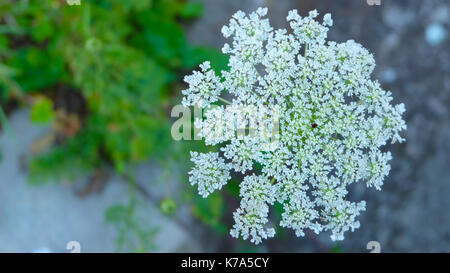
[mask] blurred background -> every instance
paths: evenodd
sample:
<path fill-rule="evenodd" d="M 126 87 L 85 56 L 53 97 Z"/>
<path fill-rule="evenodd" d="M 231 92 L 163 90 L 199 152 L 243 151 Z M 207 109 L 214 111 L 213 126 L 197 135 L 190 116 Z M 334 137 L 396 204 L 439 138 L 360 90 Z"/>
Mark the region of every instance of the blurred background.
<path fill-rule="evenodd" d="M 167 0 L 83 0 L 78 1 L 48 0 L 0 0 L 0 252 L 69 252 L 67 242 L 78 241 L 82 252 L 336 252 L 365 252 L 368 241 L 379 241 L 382 252 L 450 252 L 450 45 L 449 40 L 450 6 L 447 0 L 380 0 L 380 5 L 369 5 L 366 0 L 205 0 L 201 1 Z M 306 238 L 298 238 L 289 230 L 277 229 L 277 236 L 257 246 L 230 237 L 228 232 L 233 223 L 232 213 L 239 204 L 237 180 L 231 181 L 224 190 L 203 200 L 188 183 L 189 150 L 206 150 L 199 141 L 172 141 L 170 111 L 173 105 L 179 104 L 181 91 L 185 86 L 181 79 L 203 61 L 210 60 L 215 71 L 226 69 L 227 57 L 219 52 L 224 42 L 220 29 L 238 9 L 249 13 L 260 6 L 269 7 L 268 17 L 275 28 L 287 27 L 285 19 L 289 10 L 296 8 L 302 16 L 316 8 L 320 14 L 332 13 L 334 24 L 329 33 L 329 39 L 339 42 L 353 39 L 374 53 L 377 65 L 373 77 L 394 94 L 394 103 L 405 103 L 408 129 L 405 134 L 406 142 L 388 146 L 393 153 L 392 168 L 381 193 L 361 185 L 352 189 L 351 198 L 367 200 L 367 207 L 360 217 L 361 227 L 354 232 L 347 232 L 343 242 L 332 242 L 326 232 L 318 236 L 308 232 Z M 278 223 L 281 210 L 276 205 L 272 214 L 273 223 Z"/>

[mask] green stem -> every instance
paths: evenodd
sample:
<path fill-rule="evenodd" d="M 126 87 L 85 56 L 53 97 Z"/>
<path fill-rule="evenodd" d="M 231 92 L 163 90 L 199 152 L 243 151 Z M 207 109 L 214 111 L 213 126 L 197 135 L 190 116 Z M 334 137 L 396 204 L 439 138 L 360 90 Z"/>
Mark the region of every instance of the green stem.
<path fill-rule="evenodd" d="M 231 105 L 233 103 L 221 97 L 218 97 L 219 100 L 227 104 Z"/>

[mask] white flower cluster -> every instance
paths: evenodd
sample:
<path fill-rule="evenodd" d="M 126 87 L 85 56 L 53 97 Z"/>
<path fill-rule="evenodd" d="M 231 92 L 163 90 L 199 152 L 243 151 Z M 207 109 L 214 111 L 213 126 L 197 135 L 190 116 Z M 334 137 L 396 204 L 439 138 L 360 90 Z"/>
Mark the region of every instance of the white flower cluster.
<path fill-rule="evenodd" d="M 240 234 L 245 239 L 251 237 L 251 242 L 256 244 L 260 243 L 262 239 L 266 239 L 275 235 L 275 229 L 265 227 L 268 221 L 269 204 L 273 204 L 275 200 L 276 191 L 266 176 L 260 176 L 253 175 L 249 176 L 246 176 L 240 186 L 241 205 L 233 215 L 234 217 L 235 223 L 230 232 L 232 236 L 237 238 Z"/>
<path fill-rule="evenodd" d="M 217 77 L 212 69 L 211 71 L 210 62 L 206 62 L 200 65 L 201 71 L 202 72 L 194 71 L 194 75 L 186 76 L 184 80 L 189 83 L 190 86 L 189 89 L 183 91 L 183 95 L 185 95 L 182 102 L 184 106 L 194 105 L 198 105 L 203 108 L 213 102 L 217 101 L 219 95 L 222 91 L 223 87 L 218 76 Z"/>
<path fill-rule="evenodd" d="M 196 152 L 191 152 L 191 161 L 195 164 L 195 168 L 194 168 L 189 172 L 191 185 L 198 184 L 198 190 L 200 195 L 206 197 L 215 190 L 220 190 L 227 182 L 230 178 L 229 167 L 225 162 L 219 155 L 218 153 L 212 153 L 214 152 L 200 154 Z"/>
<path fill-rule="evenodd" d="M 278 106 L 271 109 L 264 105 L 240 105 L 214 106 L 210 105 L 205 112 L 203 118 L 195 118 L 194 125 L 199 131 L 198 136 L 205 139 L 206 145 L 213 145 L 234 139 L 245 140 L 247 131 L 252 139 L 257 138 L 261 141 L 267 141 L 266 150 L 270 150 L 275 142 L 279 137 L 278 131 L 279 111 Z"/>
<path fill-rule="evenodd" d="M 269 206 L 278 201 L 285 206 L 280 225 L 294 230 L 297 236 L 304 236 L 304 229 L 308 228 L 317 233 L 330 230 L 332 240 L 343 240 L 345 231 L 360 227 L 356 218 L 365 208 L 365 201 L 353 202 L 346 200 L 347 188 L 352 183 L 363 181 L 368 186 L 380 190 L 384 179 L 391 169 L 388 163 L 392 155 L 379 149 L 389 141 L 393 143 L 404 141 L 398 133 L 407 128 L 401 116 L 405 110 L 403 103 L 393 107 L 391 93 L 382 89 L 379 83 L 370 79 L 375 64 L 373 56 L 359 44 L 351 40 L 344 43 L 326 42 L 328 29 L 333 23 L 330 13 L 325 15 L 321 24 L 315 19 L 318 15 L 317 11 L 311 11 L 308 16 L 303 18 L 294 10 L 290 11 L 287 19 L 293 31 L 273 30 L 265 16 L 268 10 L 260 8 L 248 16 L 239 10 L 222 30 L 225 37 L 233 37 L 232 45 L 225 44 L 222 51 L 230 55 L 229 70 L 217 75 L 210 69 L 208 63 L 202 64 L 201 71 L 185 78 L 190 88 L 182 92 L 186 96 L 183 102 L 186 106 L 197 104 L 206 109 L 206 119 L 196 121 L 201 136 L 205 137 L 207 145 L 223 144 L 220 153 L 192 154 L 195 167 L 190 173 L 191 184 L 197 184 L 201 195 L 206 196 L 214 190 L 222 187 L 230 177 L 230 170 L 245 175 L 240 185 L 241 205 L 234 214 L 235 223 L 231 231 L 231 236 L 248 238 L 255 243 L 275 235 L 274 229 L 268 227 Z M 238 137 L 232 135 L 237 123 L 226 124 L 223 128 L 232 128 L 226 133 L 215 130 L 213 124 L 218 124 L 217 111 L 223 111 L 223 106 L 214 108 L 210 104 L 217 102 L 222 90 L 233 96 L 231 105 L 265 105 L 270 109 L 277 106 L 279 129 L 277 144 L 268 149 L 261 139 L 250 135 Z"/>

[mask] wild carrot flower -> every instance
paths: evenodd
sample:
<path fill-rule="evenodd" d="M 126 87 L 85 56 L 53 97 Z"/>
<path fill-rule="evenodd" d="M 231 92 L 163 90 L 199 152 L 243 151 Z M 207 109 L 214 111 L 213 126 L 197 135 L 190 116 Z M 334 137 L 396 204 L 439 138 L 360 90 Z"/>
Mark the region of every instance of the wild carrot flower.
<path fill-rule="evenodd" d="M 392 105 L 391 93 L 382 89 L 379 83 L 370 77 L 375 65 L 374 57 L 359 44 L 351 40 L 343 43 L 326 42 L 327 33 L 333 22 L 330 14 L 325 15 L 322 23 L 316 21 L 317 11 L 311 11 L 307 17 L 301 17 L 296 10 L 290 11 L 287 18 L 293 33 L 284 29 L 274 30 L 264 17 L 268 9 L 261 8 L 247 16 L 239 10 L 221 31 L 226 38 L 233 37 L 232 43 L 224 45 L 223 52 L 230 55 L 229 70 L 216 75 L 206 61 L 200 69 L 184 79 L 190 87 L 183 91 L 185 107 L 195 105 L 205 108 L 205 119 L 196 120 L 196 124 L 207 145 L 223 144 L 219 153 L 192 154 L 192 161 L 196 164 L 190 173 L 190 183 L 198 185 L 199 193 L 204 197 L 225 185 L 230 176 L 230 171 L 243 174 L 244 178 L 240 185 L 241 205 L 234 214 L 235 223 L 231 231 L 231 236 L 248 238 L 256 244 L 267 238 L 274 236 L 275 230 L 268 225 L 269 205 L 279 201 L 284 208 L 280 225 L 294 230 L 297 236 L 304 236 L 304 229 L 308 228 L 317 233 L 330 230 L 332 240 L 343 240 L 345 231 L 357 229 L 360 225 L 356 218 L 365 208 L 365 201 L 353 202 L 346 200 L 347 188 L 352 183 L 365 182 L 367 186 L 380 190 L 384 179 L 390 171 L 389 161 L 392 155 L 379 149 L 389 141 L 396 143 L 404 140 L 399 133 L 407 127 L 402 118 L 405 108 L 403 104 Z M 257 111 L 237 110 L 241 105 L 267 108 L 266 114 L 273 117 L 277 107 L 275 123 L 262 124 L 258 134 L 236 134 L 239 128 L 249 129 L 252 119 L 260 116 Z M 221 100 L 232 104 L 227 107 L 211 105 Z M 232 96 L 231 103 L 219 96 L 226 92 Z M 260 135 L 272 136 L 271 145 Z M 271 134 L 275 128 L 279 129 L 275 134 Z M 231 115 L 231 119 L 223 117 Z"/>

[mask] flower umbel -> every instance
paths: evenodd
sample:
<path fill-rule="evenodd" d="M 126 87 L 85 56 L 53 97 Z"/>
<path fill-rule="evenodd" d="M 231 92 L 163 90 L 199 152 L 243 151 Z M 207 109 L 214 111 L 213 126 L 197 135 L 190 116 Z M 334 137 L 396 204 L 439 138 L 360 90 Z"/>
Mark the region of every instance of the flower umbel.
<path fill-rule="evenodd" d="M 225 185 L 230 178 L 229 167 L 219 155 L 218 153 L 208 152 L 210 153 L 203 153 L 191 152 L 191 160 L 197 166 L 189 172 L 190 177 L 190 181 L 192 185 L 198 184 L 199 195 L 206 197 L 216 189 L 221 189 L 223 185 Z"/>
<path fill-rule="evenodd" d="M 380 148 L 386 144 L 405 141 L 399 133 L 407 127 L 402 118 L 405 108 L 403 104 L 393 105 L 391 93 L 382 89 L 379 83 L 370 77 L 375 65 L 374 57 L 359 44 L 352 40 L 342 43 L 326 41 L 327 33 L 333 22 L 330 14 L 324 15 L 322 24 L 316 20 L 318 13 L 314 10 L 306 17 L 301 17 L 296 10 L 290 11 L 287 19 L 292 29 L 292 34 L 283 29 L 273 30 L 265 16 L 268 9 L 261 8 L 248 15 L 240 11 L 233 16 L 228 25 L 223 27 L 222 32 L 226 38 L 233 37 L 232 43 L 224 45 L 223 52 L 230 55 L 228 70 L 217 76 L 206 61 L 201 67 L 201 71 L 185 78 L 190 87 L 184 91 L 183 105 L 198 104 L 205 109 L 207 119 L 195 121 L 201 136 L 205 137 L 207 145 L 223 144 L 219 153 L 198 154 L 192 151 L 192 161 L 196 164 L 189 174 L 191 184 L 197 184 L 199 192 L 204 197 L 225 185 L 230 178 L 230 171 L 241 174 L 244 178 L 240 185 L 240 206 L 234 214 L 235 223 L 230 233 L 235 237 L 241 236 L 256 244 L 276 234 L 268 218 L 270 205 L 280 201 L 284 208 L 280 225 L 294 230 L 297 236 L 304 236 L 304 229 L 308 228 L 317 233 L 330 230 L 332 240 L 344 240 L 344 231 L 352 231 L 360 226 L 356 218 L 365 208 L 365 201 L 353 202 L 347 200 L 347 188 L 350 184 L 362 181 L 379 191 L 390 170 L 388 162 L 392 157 L 389 152 L 381 152 Z M 267 139 L 258 138 L 260 134 L 235 136 L 234 131 L 239 122 L 224 124 L 219 114 L 226 110 L 223 106 L 213 108 L 212 103 L 218 104 L 221 94 L 226 92 L 232 97 L 231 103 L 235 114 L 239 105 L 263 105 L 271 109 L 277 108 L 276 145 L 267 145 Z"/>

